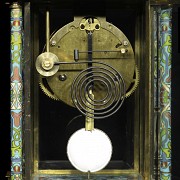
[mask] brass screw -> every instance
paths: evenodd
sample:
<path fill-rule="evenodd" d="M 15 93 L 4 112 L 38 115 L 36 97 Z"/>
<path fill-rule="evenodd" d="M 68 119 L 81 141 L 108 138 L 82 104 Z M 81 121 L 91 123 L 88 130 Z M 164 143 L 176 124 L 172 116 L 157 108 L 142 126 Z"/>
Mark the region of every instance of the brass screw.
<path fill-rule="evenodd" d="M 123 43 L 125 47 L 126 46 L 128 45 L 128 41 L 124 41 Z"/>
<path fill-rule="evenodd" d="M 123 48 L 120 50 L 122 54 L 126 53 L 126 49 L 124 48 Z"/>
<path fill-rule="evenodd" d="M 56 45 L 56 41 L 54 40 L 51 41 L 51 46 L 55 46 Z"/>

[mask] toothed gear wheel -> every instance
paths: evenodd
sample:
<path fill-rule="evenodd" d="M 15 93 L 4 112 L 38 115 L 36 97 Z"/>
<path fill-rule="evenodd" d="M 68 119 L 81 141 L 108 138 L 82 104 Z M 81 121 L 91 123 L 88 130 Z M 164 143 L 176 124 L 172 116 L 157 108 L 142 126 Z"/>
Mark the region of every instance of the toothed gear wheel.
<path fill-rule="evenodd" d="M 130 89 L 126 91 L 126 98 L 128 98 L 131 94 L 132 96 L 132 94 L 136 89 L 138 87 L 140 78 L 139 71 L 137 66 L 135 66 L 134 77 L 134 82 L 132 82 Z"/>
<path fill-rule="evenodd" d="M 46 78 L 44 78 L 44 77 L 40 75 L 39 78 L 39 85 L 41 89 L 44 93 L 46 95 L 52 99 L 54 100 L 58 100 L 56 101 L 60 100 L 52 91 L 48 85 L 47 82 Z"/>

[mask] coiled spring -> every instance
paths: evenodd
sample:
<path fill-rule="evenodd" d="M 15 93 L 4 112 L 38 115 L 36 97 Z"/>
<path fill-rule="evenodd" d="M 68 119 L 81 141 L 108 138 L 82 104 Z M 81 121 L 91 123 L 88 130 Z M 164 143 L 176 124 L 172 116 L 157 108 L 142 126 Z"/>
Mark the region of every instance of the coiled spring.
<path fill-rule="evenodd" d="M 126 90 L 125 85 L 123 78 L 119 72 L 114 68 L 111 66 L 104 63 L 99 64 L 98 62 L 96 66 L 94 66 L 88 67 L 88 68 L 82 71 L 75 77 L 71 87 L 71 94 L 72 100 L 77 109 L 84 115 L 94 119 L 102 119 L 110 116 L 117 112 L 118 110 L 121 106 L 122 105 L 125 98 L 125 94 Z"/>

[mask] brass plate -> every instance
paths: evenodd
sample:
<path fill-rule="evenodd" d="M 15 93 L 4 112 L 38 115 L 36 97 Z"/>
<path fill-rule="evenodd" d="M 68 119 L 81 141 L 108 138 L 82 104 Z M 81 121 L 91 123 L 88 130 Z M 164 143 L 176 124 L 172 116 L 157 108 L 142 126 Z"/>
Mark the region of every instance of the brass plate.
<path fill-rule="evenodd" d="M 103 51 L 101 52 L 92 52 L 93 61 L 102 62 L 108 64 L 117 70 L 121 74 L 124 79 L 127 90 L 134 81 L 133 77 L 135 69 L 135 64 L 134 53 L 131 45 L 129 41 L 125 35 L 116 27 L 112 24 L 107 22 L 104 18 L 97 18 L 100 24 L 101 28 L 97 31 L 93 31 L 92 40 L 92 45 L 93 51 Z M 58 57 L 60 62 L 75 62 L 74 57 L 74 50 L 77 49 L 81 52 L 85 52 L 88 51 L 88 38 L 87 31 L 82 31 L 80 28 L 80 23 L 82 22 L 82 18 L 75 18 L 74 21 L 66 25 L 60 29 L 54 34 L 50 40 L 51 48 L 50 46 L 50 51 Z M 71 97 L 71 85 L 75 77 L 83 70 L 87 68 L 87 63 L 83 64 L 78 64 L 61 64 L 58 71 L 55 75 L 46 78 L 47 83 L 53 92 L 55 97 L 69 105 L 74 107 Z M 88 61 L 88 53 L 79 53 L 79 61 Z M 58 77 L 66 75 L 66 79 L 63 81 Z M 96 96 L 97 100 L 99 98 L 97 94 Z M 99 94 L 100 97 L 103 94 Z"/>

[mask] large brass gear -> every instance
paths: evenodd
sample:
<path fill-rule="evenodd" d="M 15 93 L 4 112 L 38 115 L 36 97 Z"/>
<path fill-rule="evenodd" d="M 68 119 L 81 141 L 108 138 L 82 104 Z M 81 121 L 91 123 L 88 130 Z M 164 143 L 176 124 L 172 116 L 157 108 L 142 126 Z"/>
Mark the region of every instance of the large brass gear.
<path fill-rule="evenodd" d="M 139 83 L 139 72 L 137 67 L 135 63 L 134 55 L 132 47 L 129 41 L 125 35 L 116 27 L 110 23 L 109 23 L 103 18 L 99 18 L 97 22 L 99 23 L 98 29 L 93 30 L 93 50 L 105 50 L 98 53 L 95 53 L 93 59 L 98 60 L 104 63 L 109 64 L 117 70 L 121 74 L 124 79 L 126 87 L 126 93 L 125 97 L 129 97 L 133 93 L 137 87 Z M 58 57 L 60 62 L 66 62 L 70 63 L 74 62 L 74 49 L 78 49 L 79 51 L 86 52 L 87 50 L 87 34 L 80 25 L 84 22 L 84 18 L 78 17 L 72 22 L 68 24 L 59 30 L 51 37 L 50 42 L 50 51 Z M 75 66 L 70 64 L 60 65 L 57 73 L 51 77 L 47 77 L 39 76 L 39 83 L 42 90 L 45 94 L 54 100 L 58 100 L 62 101 L 71 106 L 74 106 L 71 98 L 70 93 L 71 85 L 75 77 L 83 70 L 87 68 L 87 64 L 80 64 Z M 80 54 L 80 60 L 87 59 L 87 53 Z M 60 81 L 59 77 L 64 75 L 68 78 L 64 81 Z M 107 50 L 111 52 L 105 51 Z"/>
<path fill-rule="evenodd" d="M 60 100 L 53 92 L 48 85 L 47 82 L 46 78 L 41 75 L 39 75 L 39 85 L 41 89 L 44 93 L 46 95 L 52 99 L 55 100 L 60 101 Z"/>
<path fill-rule="evenodd" d="M 130 90 L 129 88 L 126 92 L 126 98 L 127 98 L 134 93 L 134 92 L 138 86 L 139 85 L 140 77 L 139 71 L 137 66 L 135 66 L 134 79 L 133 77 L 134 80 L 131 85 Z"/>

